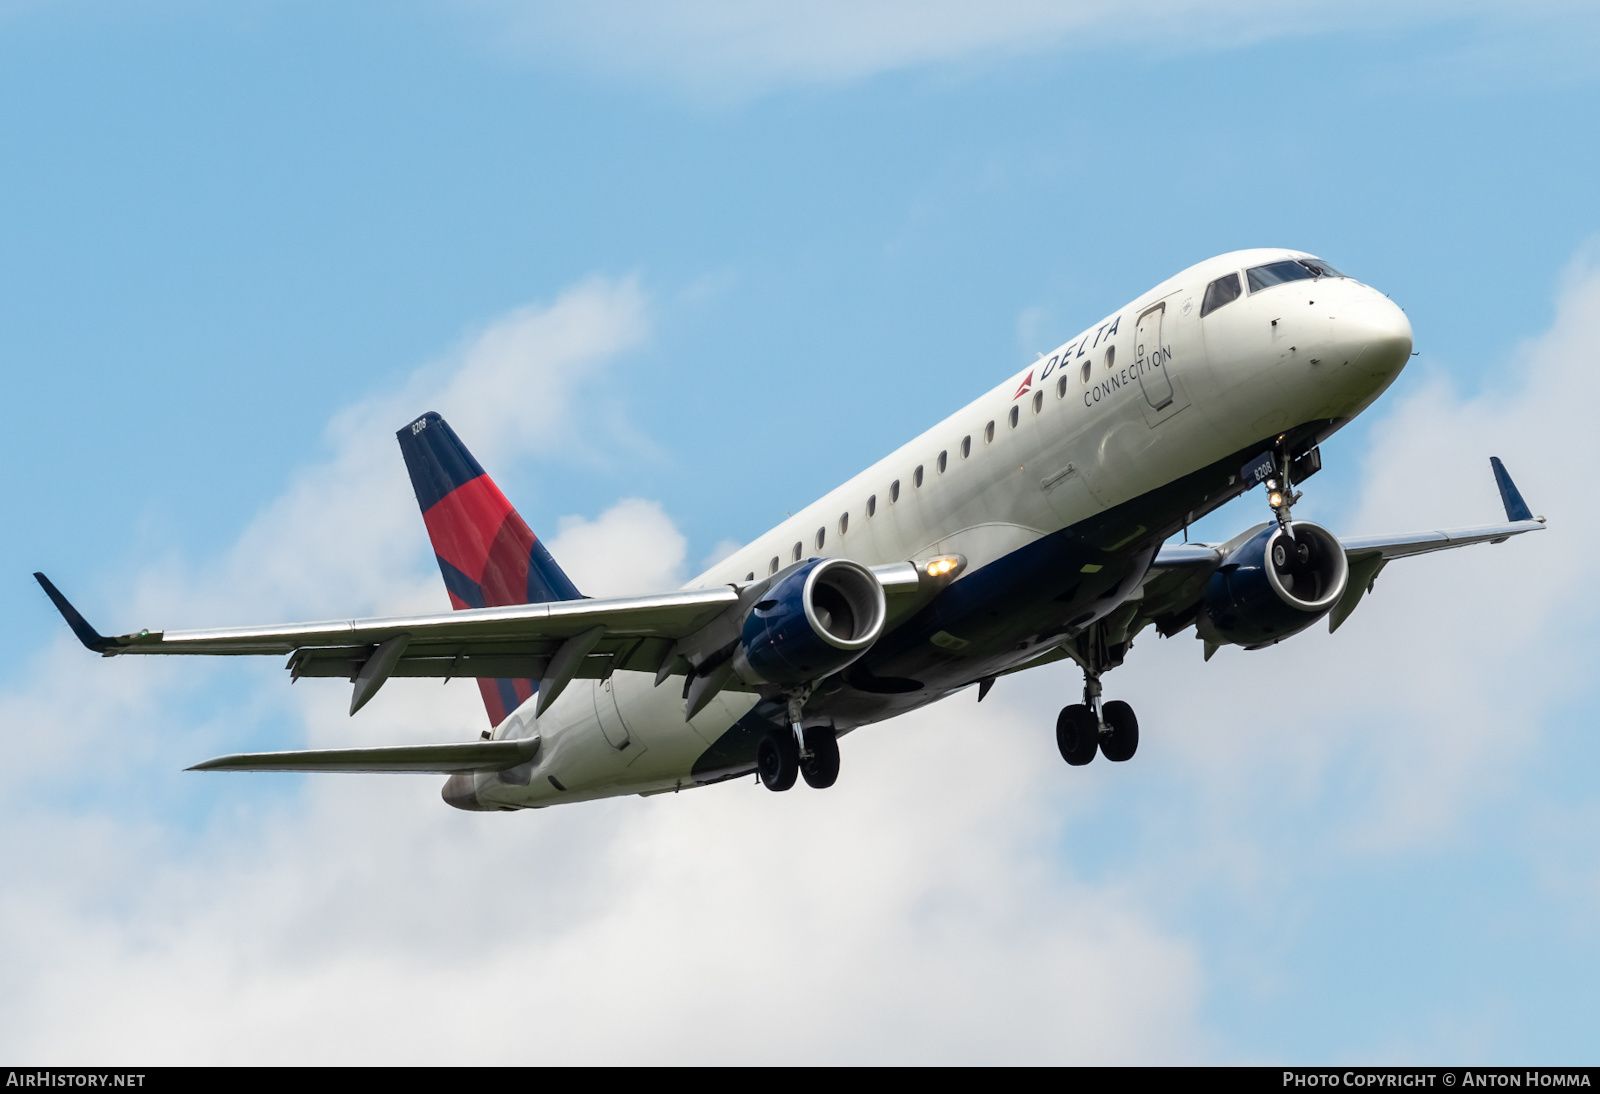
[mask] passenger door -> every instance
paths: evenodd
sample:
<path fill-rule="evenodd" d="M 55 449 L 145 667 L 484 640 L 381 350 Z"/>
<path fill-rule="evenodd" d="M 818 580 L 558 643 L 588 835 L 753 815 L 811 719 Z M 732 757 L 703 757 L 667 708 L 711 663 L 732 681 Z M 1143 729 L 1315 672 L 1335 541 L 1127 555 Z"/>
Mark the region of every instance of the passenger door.
<path fill-rule="evenodd" d="M 1140 409 L 1148 425 L 1154 428 L 1187 406 L 1180 379 L 1173 375 L 1174 354 L 1171 342 L 1165 337 L 1163 328 L 1171 322 L 1166 315 L 1168 301 L 1162 301 L 1145 310 L 1139 317 L 1135 329 L 1133 371 L 1136 375 L 1141 389 Z"/>
<path fill-rule="evenodd" d="M 1135 340 L 1135 368 L 1146 403 L 1153 410 L 1162 410 L 1173 401 L 1174 394 L 1166 366 L 1170 358 L 1170 349 L 1163 348 L 1161 331 L 1165 310 L 1165 301 L 1141 314 L 1137 324 Z"/>

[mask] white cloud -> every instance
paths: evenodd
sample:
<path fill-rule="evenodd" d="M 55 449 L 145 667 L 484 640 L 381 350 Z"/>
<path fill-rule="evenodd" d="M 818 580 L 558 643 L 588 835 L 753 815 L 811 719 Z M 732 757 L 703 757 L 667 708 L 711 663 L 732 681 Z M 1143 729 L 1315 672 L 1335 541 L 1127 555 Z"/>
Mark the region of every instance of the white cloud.
<path fill-rule="evenodd" d="M 1068 771 L 1055 755 L 1049 723 L 1076 685 L 1059 667 L 1004 681 L 980 707 L 971 693 L 845 739 L 845 772 L 834 790 L 772 795 L 748 783 L 507 816 L 448 811 L 433 779 L 314 777 L 289 784 L 241 775 L 209 813 L 172 819 L 147 789 L 183 786 L 169 769 L 236 740 L 230 717 L 290 716 L 317 742 L 422 739 L 478 714 L 472 689 L 397 681 L 353 722 L 328 681 L 287 689 L 276 666 L 242 691 L 204 697 L 197 667 L 93 662 L 64 645 L 42 656 L 34 682 L 1 697 L 0 814 L 0 1047 L 43 1062 L 363 1061 L 388 1062 L 751 1061 L 1177 1061 L 1215 1058 L 1208 967 L 1238 957 L 1265 980 L 1294 975 L 1252 932 L 1283 929 L 1308 878 L 1356 863 L 1430 854 L 1484 801 L 1526 798 L 1539 826 L 1557 824 L 1514 761 L 1539 745 L 1544 704 L 1584 689 L 1596 646 L 1585 550 L 1596 532 L 1584 476 L 1600 445 L 1585 416 L 1600 378 L 1600 273 L 1575 269 L 1551 330 L 1522 348 L 1503 390 L 1463 399 L 1442 381 L 1421 385 L 1376 429 L 1359 531 L 1493 519 L 1499 510 L 1484 458 L 1500 454 L 1552 529 L 1510 544 L 1395 564 L 1339 635 L 1314 632 L 1267 652 L 1226 651 L 1206 666 L 1192 639 L 1145 640 L 1107 688 L 1138 703 L 1146 739 L 1134 763 Z M 339 418 L 335 459 L 302 475 L 207 578 L 149 582 L 196 589 L 184 603 L 268 612 L 438 595 L 425 559 L 381 542 L 415 513 L 410 497 L 391 497 L 392 430 L 419 406 L 378 405 Z M 547 428 L 596 414 L 590 381 L 644 319 L 637 289 L 598 283 L 480 337 L 418 383 L 455 422 L 514 388 L 543 400 L 532 419 L 492 406 L 472 426 L 506 459 L 539 450 Z M 631 498 L 593 519 L 564 521 L 552 545 L 582 586 L 655 587 L 680 573 L 684 542 L 658 505 Z M 1544 876 L 1579 878 L 1554 895 L 1573 923 L 1594 921 L 1594 850 L 1580 841 L 1538 849 Z M 1185 918 L 1197 892 L 1217 895 L 1249 954 Z M 1106 864 L 1094 870 L 1061 848 L 1086 830 L 1109 835 Z"/>
<path fill-rule="evenodd" d="M 557 535 L 548 541 L 550 551 L 581 591 L 590 596 L 617 596 L 663 591 L 683 584 L 687 542 L 658 503 L 632 497 L 619 502 L 593 521 L 571 515 L 560 520 Z"/>
<path fill-rule="evenodd" d="M 703 573 L 730 556 L 740 549 L 744 544 L 732 539 L 722 539 L 715 543 L 700 564 L 700 568 Z"/>
<path fill-rule="evenodd" d="M 220 801 L 174 817 L 146 800 L 150 785 L 193 796 L 198 776 L 174 773 L 182 763 L 240 747 L 241 717 L 327 745 L 468 737 L 482 716 L 472 687 L 395 680 L 356 720 L 344 717 L 344 692 L 327 680 L 287 688 L 280 667 L 94 662 L 64 641 L 43 658 L 34 682 L 0 698 L 0 722 L 17 727 L 0 764 L 11 793 L 0 817 L 8 885 L 0 899 L 0 1045 L 39 1061 L 293 1060 L 456 1061 L 939 1059 L 1130 1059 L 1148 1055 L 1141 1031 L 1153 1022 L 1168 1030 L 1167 1052 L 1191 1052 L 1199 979 L 1194 955 L 1113 887 L 1088 887 L 1054 866 L 1037 833 L 1052 824 L 1040 777 L 1017 779 L 1041 743 L 998 703 L 944 707 L 848 742 L 849 775 L 835 791 L 774 796 L 747 784 L 507 817 L 456 814 L 438 800 L 438 779 L 215 777 Z M 488 463 L 547 453 L 608 421 L 603 376 L 613 356 L 643 335 L 645 303 L 634 285 L 596 282 L 492 325 L 393 395 L 367 401 L 333 420 L 330 460 L 304 470 L 205 574 L 169 570 L 148 575 L 131 609 L 159 618 L 230 620 L 438 605 L 439 593 L 391 433 L 422 408 L 440 408 Z M 657 503 L 627 498 L 593 519 L 565 518 L 549 545 L 583 589 L 600 594 L 659 588 L 682 579 L 686 542 Z M 991 737 L 982 771 L 950 764 L 975 729 Z M 907 730 L 922 746 L 903 755 Z"/>
<path fill-rule="evenodd" d="M 489 0 L 472 6 L 489 20 L 506 47 L 554 62 L 580 62 L 613 76 L 659 78 L 716 98 L 796 84 L 839 84 L 887 72 L 926 66 L 1009 61 L 1023 63 L 1060 50 L 1097 50 L 1134 45 L 1160 51 L 1226 48 L 1284 36 L 1392 29 L 1447 20 L 1481 19 L 1525 25 L 1582 20 L 1583 9 L 1565 2 L 1522 4 L 1513 16 L 1503 5 L 1413 0 L 1409 3 L 1247 0 L 1203 4 L 1194 0 L 1005 0 L 979 5 L 947 0 L 695 0 L 667 5 L 640 0 L 621 0 L 577 6 L 545 3 L 505 3 Z"/>
<path fill-rule="evenodd" d="M 60 881 L 8 900 L 7 937 L 28 939 L 30 953 L 7 955 L 14 982 L 3 1041 L 36 1059 L 462 1062 L 940 1060 L 1122 1061 L 1192 1057 L 1199 976 L 1192 948 L 1165 935 L 1116 887 L 1093 888 L 1059 875 L 1037 842 L 1055 823 L 1039 793 L 1047 780 L 1014 775 L 1038 761 L 1039 742 L 1005 709 L 976 710 L 966 701 L 847 743 L 848 776 L 833 792 L 774 796 L 750 784 L 513 817 L 451 815 L 437 800 L 431 780 L 315 784 L 296 807 L 255 828 L 216 834 L 193 859 L 76 888 L 80 907 L 61 908 Z M 991 734 L 988 764 L 953 785 L 949 761 L 974 729 Z M 115 832 L 47 833 L 60 851 L 101 854 Z M 104 917 L 91 909 L 134 887 L 132 914 Z M 133 849 L 146 863 L 167 856 L 154 840 Z M 908 757 L 900 735 L 916 732 L 926 747 Z"/>
<path fill-rule="evenodd" d="M 1256 653 L 1225 649 L 1208 665 L 1188 635 L 1164 643 L 1148 637 L 1110 689 L 1139 695 L 1148 735 L 1196 777 L 1193 793 L 1210 795 L 1202 811 L 1212 865 L 1246 881 L 1280 841 L 1316 839 L 1316 862 L 1407 854 L 1448 841 L 1475 809 L 1524 794 L 1539 802 L 1538 790 L 1522 782 L 1552 708 L 1596 691 L 1587 667 L 1598 654 L 1596 587 L 1588 578 L 1590 545 L 1600 538 L 1600 518 L 1589 503 L 1588 469 L 1600 458 L 1600 438 L 1587 419 L 1600 387 L 1600 267 L 1579 264 L 1569 273 L 1551 330 L 1523 345 L 1503 371 L 1504 384 L 1468 398 L 1457 394 L 1441 363 L 1414 365 L 1435 370 L 1376 425 L 1365 468 L 1364 503 L 1345 532 L 1370 533 L 1489 523 L 1504 518 L 1487 457 L 1502 456 L 1533 509 L 1550 517 L 1549 530 L 1504 543 L 1391 563 L 1373 593 L 1335 636 L 1320 626 L 1278 647 Z M 1292 887 L 1300 871 L 1281 871 L 1276 884 Z"/>

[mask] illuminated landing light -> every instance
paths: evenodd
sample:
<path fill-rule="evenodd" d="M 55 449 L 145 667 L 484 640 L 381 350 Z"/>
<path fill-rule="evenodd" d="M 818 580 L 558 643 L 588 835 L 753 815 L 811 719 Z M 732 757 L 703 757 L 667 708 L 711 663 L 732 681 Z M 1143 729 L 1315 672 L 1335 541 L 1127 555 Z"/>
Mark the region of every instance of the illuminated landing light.
<path fill-rule="evenodd" d="M 942 587 L 952 581 L 966 569 L 968 561 L 964 555 L 956 553 L 937 557 L 911 560 L 920 580 L 925 583 L 931 582 L 933 587 Z"/>
<path fill-rule="evenodd" d="M 1276 509 L 1280 508 L 1284 502 L 1284 497 L 1281 492 L 1274 491 L 1269 496 L 1269 504 L 1271 508 Z"/>

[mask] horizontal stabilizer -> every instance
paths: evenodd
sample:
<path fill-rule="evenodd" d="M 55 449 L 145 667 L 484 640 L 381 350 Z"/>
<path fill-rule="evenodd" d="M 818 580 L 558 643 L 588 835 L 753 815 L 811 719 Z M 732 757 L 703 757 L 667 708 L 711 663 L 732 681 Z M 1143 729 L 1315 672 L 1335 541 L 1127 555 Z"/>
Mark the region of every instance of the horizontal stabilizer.
<path fill-rule="evenodd" d="M 531 760 L 539 751 L 541 739 L 536 736 L 517 740 L 483 741 L 437 744 L 237 754 L 224 756 L 195 765 L 187 770 L 323 772 L 363 773 L 446 773 L 506 770 Z"/>

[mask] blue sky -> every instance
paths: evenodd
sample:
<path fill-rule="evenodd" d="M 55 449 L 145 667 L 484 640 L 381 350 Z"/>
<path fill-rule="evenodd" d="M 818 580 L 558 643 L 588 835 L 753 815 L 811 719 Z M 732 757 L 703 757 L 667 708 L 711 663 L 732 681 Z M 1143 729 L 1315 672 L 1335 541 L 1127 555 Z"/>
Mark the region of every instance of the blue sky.
<path fill-rule="evenodd" d="M 471 1059 L 481 991 L 522 993 L 568 1015 L 492 1059 L 1592 1060 L 1600 894 L 1592 584 L 1582 552 L 1597 357 L 1600 20 L 1579 5 L 1223 4 L 1198 12 L 1154 0 L 1117 13 L 1087 5 L 996 4 L 980 19 L 951 4 L 601 5 L 582 15 L 542 4 L 0 6 L 0 362 L 10 416 L 13 520 L 1 545 L 1 854 L 18 886 L 0 900 L 0 1043 L 31 1059 Z M 779 801 L 734 787 L 514 817 L 455 817 L 428 780 L 202 779 L 181 766 L 238 747 L 438 739 L 476 725 L 472 694 L 399 681 L 352 722 L 335 685 L 286 686 L 279 665 L 103 665 L 74 647 L 28 574 L 44 568 L 104 630 L 443 607 L 390 432 L 424 409 L 444 410 L 587 591 L 671 585 L 728 541 L 743 542 L 1148 286 L 1209 254 L 1258 244 L 1306 248 L 1389 293 L 1410 313 L 1421 355 L 1369 415 L 1328 444 L 1305 511 L 1353 533 L 1493 518 L 1487 455 L 1502 455 L 1553 529 L 1539 540 L 1394 566 L 1347 628 L 1201 666 L 1192 642 L 1146 640 L 1111 688 L 1139 706 L 1147 735 L 1137 764 L 1067 771 L 1047 739 L 1054 711 L 1077 686 L 1055 670 L 851 738 L 837 791 Z M 765 1014 L 825 1013 L 823 1044 L 683 1048 L 755 1000 Z M 737 958 L 763 938 L 740 921 L 780 921 L 828 951 L 784 960 L 763 980 Z M 50 981 L 64 964 L 104 999 L 85 1018 Z M 373 1015 L 330 1039 L 319 999 Z M 1258 518 L 1244 502 L 1209 520 L 1219 538 Z M 619 1013 L 639 1023 L 625 1049 L 595 1035 Z M 764 864 L 797 830 L 815 833 L 784 867 Z M 455 954 L 437 940 L 465 921 L 486 924 Z M 987 756 L 981 773 L 952 771 L 947 755 Z"/>

